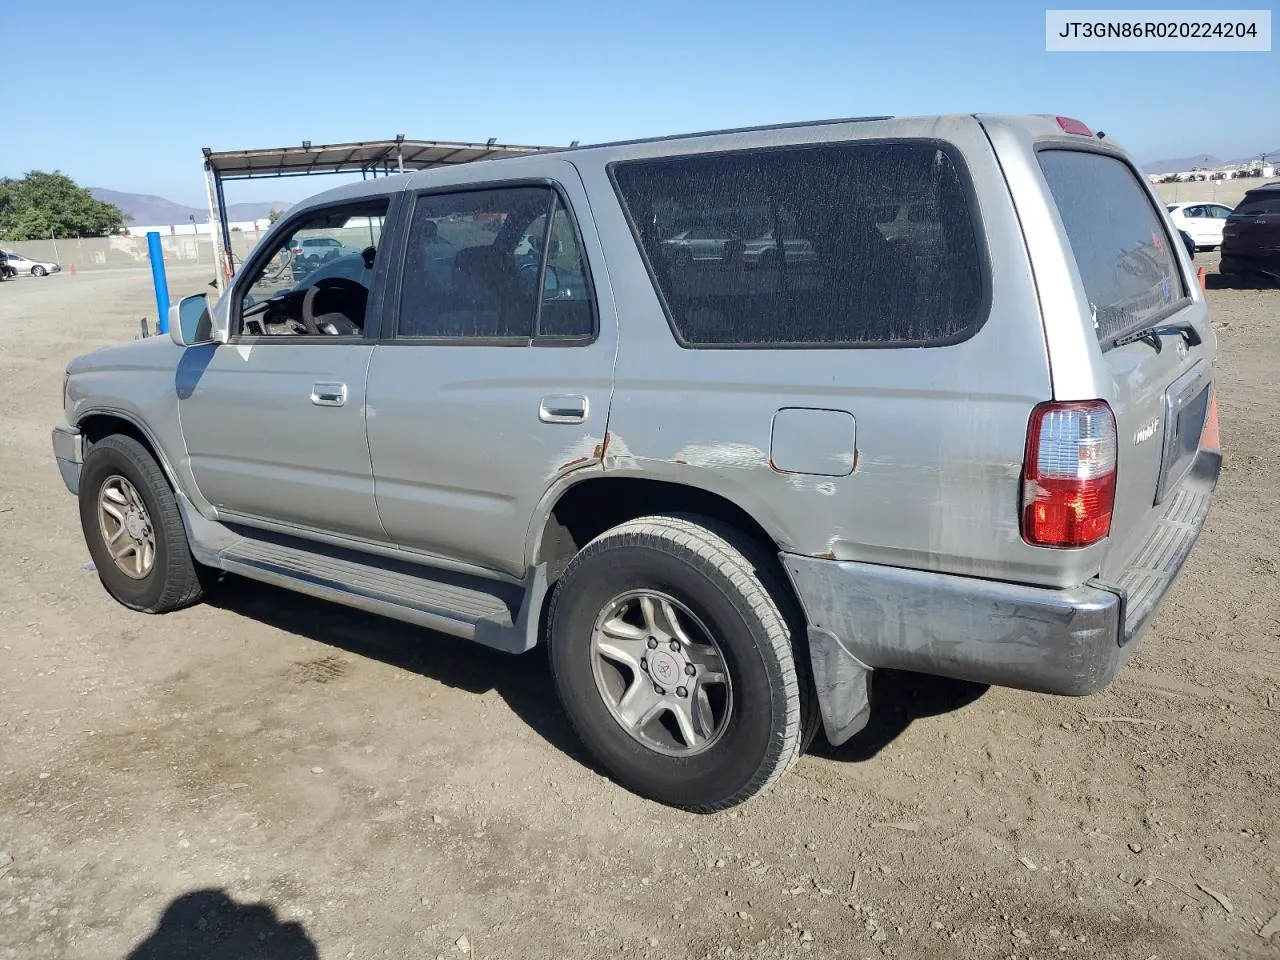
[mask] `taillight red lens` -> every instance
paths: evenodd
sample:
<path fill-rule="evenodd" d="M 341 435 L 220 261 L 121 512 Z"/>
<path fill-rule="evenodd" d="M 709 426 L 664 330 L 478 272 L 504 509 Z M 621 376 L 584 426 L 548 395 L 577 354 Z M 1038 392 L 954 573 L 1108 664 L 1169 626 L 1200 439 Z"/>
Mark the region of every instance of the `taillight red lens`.
<path fill-rule="evenodd" d="M 1061 116 L 1057 116 L 1056 119 L 1058 124 L 1063 131 L 1070 134 L 1092 137 L 1093 133 L 1089 127 L 1080 121 L 1075 119 Z"/>
<path fill-rule="evenodd" d="M 1029 422 L 1022 488 L 1022 537 L 1033 545 L 1057 547 L 1083 547 L 1105 538 L 1109 533 L 1115 493 L 1117 442 L 1116 422 L 1109 406 L 1103 401 L 1041 403 L 1033 411 Z"/>

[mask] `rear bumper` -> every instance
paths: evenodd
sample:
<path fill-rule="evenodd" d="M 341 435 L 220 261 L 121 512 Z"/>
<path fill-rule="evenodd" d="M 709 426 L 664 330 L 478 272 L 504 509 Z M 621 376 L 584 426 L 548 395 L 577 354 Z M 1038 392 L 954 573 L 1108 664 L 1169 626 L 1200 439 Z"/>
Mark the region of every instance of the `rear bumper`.
<path fill-rule="evenodd" d="M 83 438 L 79 429 L 60 423 L 52 430 L 52 441 L 55 460 L 64 483 L 72 494 L 78 494 L 79 479 L 83 457 Z"/>
<path fill-rule="evenodd" d="M 1122 602 L 1119 644 L 1127 648 L 1141 637 L 1159 604 L 1172 586 L 1201 531 L 1221 469 L 1221 453 L 1201 449 L 1188 474 L 1168 502 L 1162 517 L 1121 575 L 1112 582 L 1094 582 L 1119 596 Z"/>
<path fill-rule="evenodd" d="M 1218 452 L 1201 451 L 1152 533 L 1121 577 L 1111 584 L 1095 580 L 1070 589 L 1060 590 L 871 564 L 783 554 L 782 559 L 808 618 L 811 654 L 829 737 L 849 709 L 864 709 L 866 704 L 842 707 L 832 700 L 845 698 L 859 669 L 892 668 L 1061 695 L 1086 695 L 1104 688 L 1131 654 L 1161 599 L 1172 585 L 1201 530 L 1222 461 Z"/>
<path fill-rule="evenodd" d="M 1280 278 L 1280 250 L 1273 251 L 1249 249 L 1241 250 L 1225 246 L 1221 250 L 1219 272 L 1226 275 L 1239 276 L 1252 272 L 1257 272 Z"/>

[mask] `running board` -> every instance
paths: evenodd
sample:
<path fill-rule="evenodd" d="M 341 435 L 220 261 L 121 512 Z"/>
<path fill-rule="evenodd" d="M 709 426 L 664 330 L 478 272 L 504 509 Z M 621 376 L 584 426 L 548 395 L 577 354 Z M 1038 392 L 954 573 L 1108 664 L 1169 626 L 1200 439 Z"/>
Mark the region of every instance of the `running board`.
<path fill-rule="evenodd" d="M 218 554 L 217 566 L 228 572 L 484 644 L 509 653 L 525 652 L 537 642 L 542 601 L 546 593 L 545 566 L 533 567 L 523 587 L 313 542 L 265 534 L 244 537 Z"/>

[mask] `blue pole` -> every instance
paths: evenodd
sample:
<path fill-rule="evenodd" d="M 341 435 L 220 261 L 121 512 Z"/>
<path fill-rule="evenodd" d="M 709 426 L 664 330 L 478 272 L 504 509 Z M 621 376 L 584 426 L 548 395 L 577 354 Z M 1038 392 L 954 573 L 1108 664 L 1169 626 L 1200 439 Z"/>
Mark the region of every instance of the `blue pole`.
<path fill-rule="evenodd" d="M 167 334 L 169 329 L 168 322 L 170 303 L 160 235 L 157 231 L 148 231 L 147 236 L 148 246 L 157 306 L 159 317 L 157 328 L 160 334 Z"/>

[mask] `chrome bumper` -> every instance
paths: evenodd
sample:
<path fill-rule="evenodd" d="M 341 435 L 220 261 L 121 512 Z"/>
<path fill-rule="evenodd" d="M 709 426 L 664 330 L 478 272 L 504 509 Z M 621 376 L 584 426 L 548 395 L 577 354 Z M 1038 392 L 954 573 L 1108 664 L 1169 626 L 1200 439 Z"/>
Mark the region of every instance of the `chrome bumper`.
<path fill-rule="evenodd" d="M 838 744 L 862 728 L 867 716 L 866 677 L 873 668 L 901 669 L 988 684 L 1063 695 L 1086 695 L 1104 688 L 1131 654 L 1157 606 L 1174 581 L 1200 533 L 1221 465 L 1221 454 L 1202 450 L 1154 529 L 1117 582 L 1092 581 L 1071 589 L 1059 590 L 923 571 L 787 554 L 781 556 L 808 619 L 810 655 L 828 737 Z"/>
<path fill-rule="evenodd" d="M 83 436 L 77 428 L 60 423 L 53 428 L 52 441 L 55 459 L 61 476 L 68 490 L 73 494 L 78 494 L 80 472 L 83 459 Z"/>

